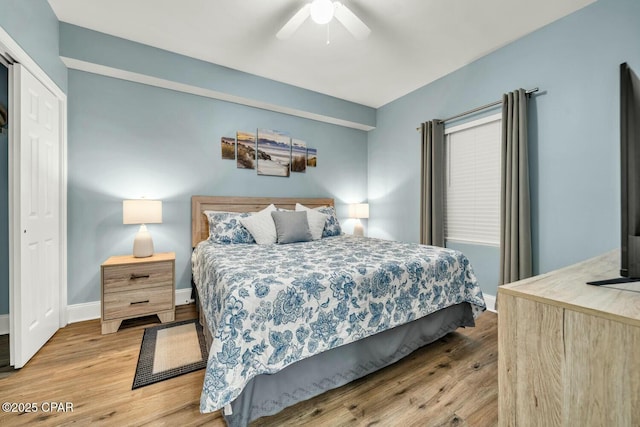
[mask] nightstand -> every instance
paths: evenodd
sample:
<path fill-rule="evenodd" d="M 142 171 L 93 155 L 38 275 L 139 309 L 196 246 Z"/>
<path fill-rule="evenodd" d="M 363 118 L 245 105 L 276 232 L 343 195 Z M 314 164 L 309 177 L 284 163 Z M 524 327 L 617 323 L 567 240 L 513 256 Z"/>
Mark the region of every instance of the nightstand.
<path fill-rule="evenodd" d="M 102 334 L 117 332 L 123 320 L 156 314 L 162 323 L 173 321 L 175 317 L 175 252 L 157 253 L 147 258 L 136 258 L 131 255 L 110 257 L 101 266 L 101 300 L 102 304 L 101 317 Z"/>

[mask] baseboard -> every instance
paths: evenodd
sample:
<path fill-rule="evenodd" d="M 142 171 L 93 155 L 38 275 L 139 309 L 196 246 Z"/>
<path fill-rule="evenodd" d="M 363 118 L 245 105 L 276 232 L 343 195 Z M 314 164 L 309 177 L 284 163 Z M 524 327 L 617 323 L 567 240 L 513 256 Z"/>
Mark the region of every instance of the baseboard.
<path fill-rule="evenodd" d="M 191 297 L 192 288 L 183 288 L 181 289 L 177 289 L 175 292 L 175 304 L 178 305 L 184 305 L 189 304 L 194 302 L 195 301 Z"/>
<path fill-rule="evenodd" d="M 67 315 L 68 323 L 75 323 L 88 320 L 99 319 L 101 316 L 101 302 L 99 301 L 69 305 L 67 308 Z M 194 301 L 191 297 L 191 288 L 183 288 L 175 290 L 175 305 L 182 305 L 189 304 Z M 0 328 L 2 325 L 2 316 L 0 316 Z M 7 334 L 9 325 L 8 322 L 8 314 L 7 317 Z"/>
<path fill-rule="evenodd" d="M 7 314 L 2 314 L 4 315 L 0 315 L 0 335 L 2 335 L 9 334 L 10 330 L 9 315 Z"/>
<path fill-rule="evenodd" d="M 496 296 L 487 294 L 483 294 L 484 298 L 487 308 L 487 310 L 493 312 L 497 312 L 495 308 L 496 300 Z"/>
<path fill-rule="evenodd" d="M 67 319 L 68 323 L 75 323 L 83 321 L 96 319 L 101 317 L 101 301 L 95 301 L 93 302 L 84 303 L 69 305 L 67 307 Z"/>

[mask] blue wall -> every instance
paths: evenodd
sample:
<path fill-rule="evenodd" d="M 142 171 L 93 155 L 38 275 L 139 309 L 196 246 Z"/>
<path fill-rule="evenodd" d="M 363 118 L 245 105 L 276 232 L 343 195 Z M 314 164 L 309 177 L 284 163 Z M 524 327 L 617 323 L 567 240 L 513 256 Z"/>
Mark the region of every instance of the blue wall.
<path fill-rule="evenodd" d="M 9 313 L 9 247 L 8 224 L 8 134 L 0 134 L 0 315 Z M 8 105 L 8 72 L 7 68 L 0 64 L 0 103 L 6 108 Z"/>
<path fill-rule="evenodd" d="M 47 0 L 0 0 L 0 25 L 20 46 L 47 74 L 59 87 L 65 93 L 67 85 L 67 70 L 59 57 L 59 23 Z"/>
<path fill-rule="evenodd" d="M 181 55 L 65 23 L 60 23 L 60 52 L 62 56 L 156 77 L 250 99 L 279 106 L 337 118 L 369 126 L 375 126 L 375 109 L 315 92 Z"/>
<path fill-rule="evenodd" d="M 372 215 L 369 221 L 369 235 L 407 241 L 419 241 L 420 141 L 415 129 L 420 122 L 434 118 L 443 118 L 501 98 L 502 93 L 518 88 L 540 87 L 541 91 L 530 100 L 530 150 L 534 271 L 544 272 L 594 256 L 619 246 L 619 110 L 618 65 L 626 61 L 640 73 L 640 3 L 636 0 L 601 0 L 539 30 L 377 110 L 377 128 L 369 133 L 369 200 Z M 477 269 L 490 270 L 483 265 L 490 256 L 470 257 Z M 487 293 L 495 284 L 481 284 Z"/>
<path fill-rule="evenodd" d="M 68 197 L 68 304 L 75 304 L 100 300 L 99 265 L 111 255 L 131 253 L 133 239 L 137 226 L 122 225 L 122 199 L 142 197 L 163 199 L 163 223 L 148 225 L 157 251 L 175 251 L 177 288 L 188 288 L 190 284 L 190 195 L 213 195 L 335 197 L 340 215 L 346 203 L 365 200 L 367 195 L 367 157 L 366 132 L 216 100 L 79 71 L 69 70 Z M 220 159 L 220 137 L 234 135 L 237 130 L 251 130 L 269 128 L 287 131 L 318 149 L 318 167 L 287 178 L 257 176 L 255 171 L 237 169 L 235 162 Z M 128 41 L 130 51 L 140 47 L 139 65 L 145 62 L 146 47 Z M 305 100 L 306 91 L 296 92 L 296 88 L 290 88 L 300 98 L 295 102 L 311 104 L 317 93 Z M 64 48 L 67 56 L 75 54 L 71 49 Z M 272 81 L 264 80 L 267 92 Z M 177 67 L 183 57 L 175 55 Z M 100 50 L 102 46 L 98 41 L 93 49 Z M 156 70 L 150 66 L 146 72 L 153 74 Z M 347 230 L 353 225 L 345 221 Z M 163 51 L 161 55 L 174 55 Z"/>

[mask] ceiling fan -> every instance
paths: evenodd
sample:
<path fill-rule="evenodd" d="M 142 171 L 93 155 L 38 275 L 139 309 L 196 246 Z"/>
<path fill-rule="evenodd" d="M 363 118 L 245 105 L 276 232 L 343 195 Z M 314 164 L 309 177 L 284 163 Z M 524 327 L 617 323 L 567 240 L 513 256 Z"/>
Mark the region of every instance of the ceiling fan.
<path fill-rule="evenodd" d="M 335 17 L 356 39 L 363 40 L 370 34 L 371 30 L 346 6 L 341 1 L 321 0 L 314 0 L 301 7 L 278 32 L 276 38 L 283 40 L 288 38 L 311 16 L 313 21 L 319 24 L 327 24 Z"/>

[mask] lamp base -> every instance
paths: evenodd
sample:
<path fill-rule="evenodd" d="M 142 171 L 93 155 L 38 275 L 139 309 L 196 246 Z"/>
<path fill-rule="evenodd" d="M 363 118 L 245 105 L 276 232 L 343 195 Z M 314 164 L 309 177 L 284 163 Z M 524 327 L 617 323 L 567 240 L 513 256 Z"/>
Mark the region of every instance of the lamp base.
<path fill-rule="evenodd" d="M 149 257 L 153 255 L 154 251 L 153 243 L 152 238 L 145 225 L 143 223 L 135 236 L 133 248 L 133 257 L 140 258 Z"/>
<path fill-rule="evenodd" d="M 357 219 L 357 223 L 354 226 L 353 235 L 355 236 L 359 236 L 363 237 L 364 235 L 364 231 L 362 223 L 358 220 Z"/>

